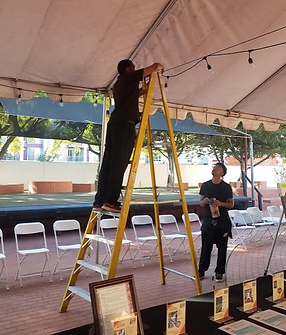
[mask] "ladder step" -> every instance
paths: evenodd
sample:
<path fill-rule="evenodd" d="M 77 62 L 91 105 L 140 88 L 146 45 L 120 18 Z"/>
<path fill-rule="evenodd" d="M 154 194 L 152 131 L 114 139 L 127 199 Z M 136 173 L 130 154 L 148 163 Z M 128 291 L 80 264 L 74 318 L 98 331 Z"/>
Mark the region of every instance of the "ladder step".
<path fill-rule="evenodd" d="M 70 291 L 75 294 L 90 302 L 91 302 L 91 299 L 89 291 L 83 289 L 77 286 L 69 286 L 69 291 Z"/>
<path fill-rule="evenodd" d="M 78 260 L 77 263 L 78 264 L 82 266 L 90 269 L 99 273 L 106 275 L 108 274 L 108 268 L 104 266 L 84 260 Z"/>
<path fill-rule="evenodd" d="M 100 235 L 94 234 L 85 234 L 86 238 L 89 238 L 87 239 L 98 241 L 106 244 L 113 245 L 115 244 L 115 240 L 113 239 L 104 237 Z"/>

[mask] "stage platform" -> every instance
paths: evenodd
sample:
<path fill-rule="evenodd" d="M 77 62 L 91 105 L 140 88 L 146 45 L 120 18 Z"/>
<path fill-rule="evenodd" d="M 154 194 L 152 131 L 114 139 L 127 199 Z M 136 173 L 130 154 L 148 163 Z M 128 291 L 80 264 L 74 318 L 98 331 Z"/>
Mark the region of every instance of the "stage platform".
<path fill-rule="evenodd" d="M 94 192 L 84 193 L 62 193 L 40 194 L 31 194 L 25 192 L 18 194 L 14 194 L 0 195 L 0 228 L 6 233 L 13 233 L 13 229 L 16 224 L 22 222 L 40 221 L 45 224 L 46 230 L 51 230 L 54 221 L 60 219 L 76 218 L 81 224 L 83 228 L 85 227 L 92 208 L 92 204 L 94 200 Z M 136 189 L 133 193 L 127 227 L 130 223 L 130 217 L 137 214 L 148 214 L 153 216 L 153 209 L 152 190 L 140 189 Z M 178 220 L 181 220 L 182 208 L 178 191 L 170 190 L 163 188 L 159 193 L 159 201 L 168 202 L 159 204 L 160 214 L 174 214 Z M 199 189 L 185 191 L 186 198 L 189 212 L 194 212 L 203 217 L 203 210 L 199 205 Z M 249 197 L 235 196 L 235 208 L 240 209 L 244 209 L 248 207 Z"/>

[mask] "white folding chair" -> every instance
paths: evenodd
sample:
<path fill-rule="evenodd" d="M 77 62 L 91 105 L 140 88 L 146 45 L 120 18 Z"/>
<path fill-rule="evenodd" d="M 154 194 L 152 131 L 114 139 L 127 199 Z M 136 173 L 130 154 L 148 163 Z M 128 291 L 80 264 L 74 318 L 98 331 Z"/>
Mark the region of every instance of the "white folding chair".
<path fill-rule="evenodd" d="M 247 248 L 244 242 L 248 237 L 252 236 L 253 231 L 256 229 L 255 226 L 249 225 L 247 225 L 243 216 L 239 211 L 240 210 L 228 210 L 228 214 L 231 222 L 233 230 L 236 232 L 236 236 L 234 237 L 229 245 L 233 245 L 235 241 L 240 240 L 243 245 L 246 250 Z M 239 225 L 236 224 L 236 222 L 239 222 Z"/>
<path fill-rule="evenodd" d="M 74 219 L 69 219 L 65 220 L 58 220 L 54 222 L 53 227 L 56 245 L 57 257 L 57 262 L 54 269 L 54 274 L 56 273 L 57 267 L 59 268 L 60 280 L 62 280 L 62 271 L 71 269 L 71 267 L 62 268 L 61 263 L 62 258 L 67 251 L 75 250 L 79 250 L 80 246 L 81 246 L 82 236 L 79 222 Z M 72 238 L 72 243 L 67 243 L 67 239 L 60 236 L 66 232 L 70 232 L 72 231 L 76 232 L 76 238 L 74 235 Z"/>
<path fill-rule="evenodd" d="M 277 206 L 273 206 L 273 205 L 271 206 L 267 206 L 267 210 L 274 224 L 277 225 L 279 224 L 281 217 L 283 213 L 283 209 L 282 208 L 282 212 Z M 281 229 L 282 224 L 284 226 L 286 222 L 286 221 L 285 217 L 282 217 L 281 225 L 280 227 L 280 231 L 278 237 L 284 235 L 284 230 L 285 232 L 286 227 L 283 227 L 283 229 Z M 284 240 L 285 242 L 285 237 Z M 283 206 L 281 207 L 283 208 Z"/>
<path fill-rule="evenodd" d="M 0 278 L 4 270 L 4 273 L 6 277 L 6 289 L 9 290 L 8 278 L 7 269 L 6 259 L 4 247 L 3 237 L 3 233 L 1 229 L 0 230 L 0 243 L 1 247 L 0 252 L 0 259 L 2 263 L 2 267 L 0 273 Z"/>
<path fill-rule="evenodd" d="M 116 232 L 118 227 L 119 221 L 119 219 L 114 217 L 114 218 L 105 219 L 101 219 L 100 222 L 100 228 L 102 236 L 114 239 L 116 236 Z M 122 241 L 122 245 L 124 245 L 127 247 L 125 251 L 123 256 L 121 258 L 121 263 L 124 259 L 128 252 L 133 265 L 135 269 L 133 257 L 131 251 L 131 245 L 132 241 L 128 239 L 127 238 L 125 230 L 124 232 L 124 238 Z M 111 257 L 112 250 L 113 248 L 111 244 L 107 243 L 105 244 L 107 252 L 102 262 L 102 264 L 103 264 L 107 257 Z M 108 235 L 108 231 L 110 231 L 112 230 L 114 231 L 112 237 L 110 236 L 106 236 L 106 232 Z"/>
<path fill-rule="evenodd" d="M 16 277 L 16 279 L 20 278 L 20 285 L 22 288 L 22 277 L 26 276 L 39 275 L 43 276 L 45 269 L 46 265 L 47 265 L 50 278 L 50 283 L 52 280 L 50 268 L 49 255 L 48 256 L 49 251 L 46 240 L 45 229 L 43 224 L 39 222 L 32 222 L 30 223 L 21 223 L 17 224 L 14 228 L 15 239 L 17 252 L 17 259 L 18 267 Z M 41 272 L 34 273 L 30 273 L 22 274 L 22 264 L 25 259 L 28 255 L 34 255 L 37 254 L 45 254 L 45 261 Z M 22 249 L 23 245 L 23 241 L 19 242 L 19 235 L 33 235 L 35 234 L 41 234 L 41 241 L 32 242 L 37 244 L 37 248 Z"/>
<path fill-rule="evenodd" d="M 148 215 L 136 215 L 131 218 L 131 220 L 134 232 L 136 244 L 137 244 L 137 250 L 133 257 L 134 261 L 136 256 L 139 253 L 142 264 L 143 267 L 144 265 L 142 251 L 143 246 L 148 242 L 152 242 L 155 241 L 156 243 L 155 248 L 154 246 L 152 250 L 148 255 L 143 257 L 151 259 L 152 256 L 157 247 L 157 238 L 152 218 Z M 151 235 L 149 234 L 145 234 L 144 231 L 146 231 L 146 226 L 152 227 L 151 228 Z"/>
<path fill-rule="evenodd" d="M 174 215 L 170 214 L 165 214 L 163 215 L 159 215 L 160 228 L 161 228 L 162 233 L 162 237 L 165 241 L 165 244 L 164 249 L 166 248 L 168 252 L 168 254 L 172 263 L 172 259 L 171 255 L 172 255 L 169 249 L 169 245 L 174 241 L 176 240 L 180 240 L 180 244 L 177 246 L 173 252 L 173 256 L 177 250 L 182 246 L 184 247 L 184 251 L 186 252 L 187 250 L 185 246 L 184 242 L 187 237 L 187 235 L 180 232 L 180 230 L 176 219 Z"/>
<path fill-rule="evenodd" d="M 262 214 L 258 207 L 250 207 L 246 209 L 251 219 L 252 223 L 252 225 L 258 228 L 255 235 L 257 235 L 258 232 L 262 231 L 262 233 L 260 236 L 259 240 L 258 240 L 255 242 L 260 241 L 265 234 L 268 233 L 270 237 L 270 239 L 273 239 L 272 234 L 270 230 L 270 226 L 271 227 L 274 225 L 273 222 L 269 222 L 264 219 Z"/>
<path fill-rule="evenodd" d="M 195 213 L 188 213 L 188 215 L 190 223 L 194 222 L 198 222 L 199 224 L 199 230 L 192 230 L 193 241 L 194 241 L 201 236 L 201 228 L 202 224 L 200 219 L 198 215 Z M 182 220 L 186 226 L 185 218 L 184 214 L 182 214 Z"/>

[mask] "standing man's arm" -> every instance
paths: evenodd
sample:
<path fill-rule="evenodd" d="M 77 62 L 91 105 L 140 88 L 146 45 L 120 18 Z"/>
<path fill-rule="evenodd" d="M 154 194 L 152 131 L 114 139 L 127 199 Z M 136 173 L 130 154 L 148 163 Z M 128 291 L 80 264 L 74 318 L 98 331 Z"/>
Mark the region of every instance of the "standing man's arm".
<path fill-rule="evenodd" d="M 143 77 L 145 77 L 149 75 L 154 72 L 157 72 L 164 71 L 164 66 L 159 63 L 156 63 L 152 64 L 152 65 L 145 68 L 144 67 L 143 73 Z"/>
<path fill-rule="evenodd" d="M 230 209 L 234 207 L 234 200 L 233 198 L 229 198 L 225 201 L 227 202 L 222 202 L 218 200 L 215 200 L 214 204 L 220 207 L 224 207 L 228 209 Z"/>
<path fill-rule="evenodd" d="M 200 198 L 200 207 L 205 207 L 206 204 L 209 204 L 210 200 L 209 198 L 204 196 L 205 195 L 201 195 Z"/>

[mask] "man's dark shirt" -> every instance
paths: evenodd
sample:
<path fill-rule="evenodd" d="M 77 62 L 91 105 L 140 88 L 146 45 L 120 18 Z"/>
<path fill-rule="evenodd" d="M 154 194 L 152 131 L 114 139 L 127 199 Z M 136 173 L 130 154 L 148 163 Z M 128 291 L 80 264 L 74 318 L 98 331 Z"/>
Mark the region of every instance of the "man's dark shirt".
<path fill-rule="evenodd" d="M 111 115 L 110 119 L 109 124 L 120 122 L 132 122 L 136 123 L 140 122 L 140 116 L 138 104 L 139 96 L 139 83 L 143 78 L 143 73 L 144 69 L 142 69 L 132 72 L 127 72 L 119 76 L 113 88 L 113 95 L 115 102 L 115 108 Z"/>
<path fill-rule="evenodd" d="M 200 191 L 200 195 L 202 195 L 205 197 L 211 198 L 215 198 L 220 201 L 223 202 L 227 202 L 227 199 L 233 198 L 233 195 L 231 186 L 227 183 L 222 180 L 219 184 L 215 184 L 210 180 L 202 184 Z M 227 208 L 223 207 L 219 207 L 220 216 L 218 219 L 218 227 L 229 226 L 229 222 L 230 222 L 227 211 Z M 212 218 L 210 210 L 209 204 L 206 204 L 205 209 L 205 214 L 204 218 L 207 220 L 203 220 L 207 223 L 210 223 Z"/>

